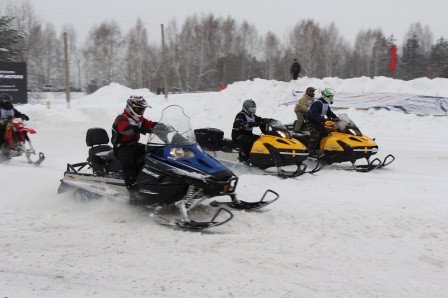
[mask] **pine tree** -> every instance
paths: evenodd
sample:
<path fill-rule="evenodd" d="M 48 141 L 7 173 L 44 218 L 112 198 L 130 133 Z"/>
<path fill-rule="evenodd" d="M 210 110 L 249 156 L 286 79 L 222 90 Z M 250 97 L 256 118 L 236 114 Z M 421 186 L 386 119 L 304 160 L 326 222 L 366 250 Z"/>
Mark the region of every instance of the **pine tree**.
<path fill-rule="evenodd" d="M 18 55 L 22 50 L 23 34 L 17 30 L 12 28 L 12 22 L 14 18 L 3 16 L 0 19 L 0 61 L 12 62 L 18 60 Z"/>
<path fill-rule="evenodd" d="M 401 61 L 402 75 L 403 79 L 409 79 L 407 80 L 423 77 L 425 73 L 425 65 L 426 65 L 423 53 L 423 50 L 415 33 L 412 37 L 407 40 L 406 44 L 403 49 L 403 53 Z"/>
<path fill-rule="evenodd" d="M 437 41 L 435 45 L 432 46 L 430 57 L 430 61 L 429 65 L 431 69 L 431 73 L 433 77 L 437 77 L 448 78 L 448 41 L 442 37 Z"/>

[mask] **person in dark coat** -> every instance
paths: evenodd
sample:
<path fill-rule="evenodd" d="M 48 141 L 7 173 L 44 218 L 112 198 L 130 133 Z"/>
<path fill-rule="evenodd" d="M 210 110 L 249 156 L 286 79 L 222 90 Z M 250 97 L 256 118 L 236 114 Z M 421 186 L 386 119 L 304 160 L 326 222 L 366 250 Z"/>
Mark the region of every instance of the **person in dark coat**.
<path fill-rule="evenodd" d="M 322 154 L 319 149 L 319 145 L 320 141 L 326 134 L 324 123 L 326 120 L 325 116 L 331 119 L 338 119 L 338 116 L 331 110 L 330 106 L 333 102 L 333 98 L 335 93 L 331 88 L 326 88 L 321 92 L 322 96 L 316 100 L 311 106 L 307 115 L 307 126 L 309 130 L 310 134 L 310 139 L 308 147 L 309 155 L 311 157 L 317 157 Z"/>
<path fill-rule="evenodd" d="M 147 107 L 150 107 L 142 96 L 131 96 L 127 101 L 126 107 L 123 112 L 123 113 L 117 116 L 112 126 L 112 137 L 111 139 L 115 156 L 121 161 L 125 185 L 131 193 L 131 204 L 133 199 L 132 194 L 132 190 L 135 190 L 135 184 L 138 173 L 143 163 L 142 157 L 145 155 L 145 144 L 139 143 L 140 134 L 145 134 L 151 132 L 156 123 L 143 117 L 144 112 Z"/>
<path fill-rule="evenodd" d="M 242 110 L 236 115 L 233 125 L 232 134 L 232 140 L 240 146 L 240 150 L 238 158 L 240 162 L 247 162 L 254 142 L 260 137 L 253 133 L 253 128 L 258 127 L 262 124 L 263 118 L 256 115 L 256 103 L 252 99 L 248 99 L 244 101 Z"/>
<path fill-rule="evenodd" d="M 4 94 L 0 94 L 0 146 L 2 146 L 4 142 L 4 138 L 7 124 L 12 118 L 21 118 L 26 121 L 30 119 L 27 115 L 20 112 L 16 109 L 14 108 L 13 103 L 13 98 L 9 94 L 3 93 Z"/>
<path fill-rule="evenodd" d="M 297 80 L 300 74 L 301 70 L 301 66 L 297 60 L 298 59 L 294 59 L 293 61 L 293 65 L 292 63 L 290 71 L 293 80 Z"/>

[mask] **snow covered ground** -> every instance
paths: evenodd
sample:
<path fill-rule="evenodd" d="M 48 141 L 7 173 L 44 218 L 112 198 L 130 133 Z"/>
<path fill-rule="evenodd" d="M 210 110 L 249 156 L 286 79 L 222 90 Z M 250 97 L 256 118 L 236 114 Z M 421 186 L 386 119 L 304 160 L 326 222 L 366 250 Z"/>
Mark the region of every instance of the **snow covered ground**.
<path fill-rule="evenodd" d="M 29 104 L 16 107 L 31 118 L 27 125 L 36 129 L 39 134 L 31 136 L 36 149 L 45 153 L 47 157 L 40 167 L 29 166 L 23 156 L 0 164 L 0 296 L 5 297 L 302 297 L 411 297 L 416 298 L 447 297 L 448 269 L 448 187 L 446 180 L 448 133 L 448 116 L 419 116 L 396 111 L 365 109 L 363 98 L 371 98 L 374 93 L 447 97 L 448 79 L 433 80 L 421 79 L 408 82 L 383 78 L 343 80 L 328 78 L 322 80 L 302 78 L 294 82 L 284 82 L 257 80 L 232 84 L 222 92 L 170 95 L 168 99 L 145 90 L 134 90 L 115 84 L 103 88 L 91 95 L 73 99 L 68 110 L 63 97 L 45 95 L 33 97 Z M 293 88 L 303 90 L 309 86 L 319 88 L 332 87 L 339 93 L 359 95 L 349 108 L 338 108 L 338 94 L 335 98 L 335 112 L 348 114 L 366 135 L 376 138 L 381 158 L 392 152 L 397 159 L 389 167 L 368 173 L 343 171 L 347 164 L 332 165 L 317 173 L 284 180 L 275 177 L 250 174 L 241 174 L 237 191 L 240 198 L 248 201 L 258 199 L 268 188 L 280 193 L 280 199 L 259 213 L 235 212 L 235 218 L 227 224 L 201 232 L 180 231 L 157 225 L 145 214 L 125 204 L 104 199 L 88 204 L 75 203 L 69 196 L 55 194 L 67 163 L 82 162 L 88 157 L 84 134 L 89 127 L 104 127 L 109 131 L 114 118 L 124 108 L 125 100 L 131 94 L 143 95 L 153 108 L 146 111 L 146 116 L 157 121 L 163 108 L 170 104 L 180 104 L 191 117 L 194 128 L 217 127 L 230 136 L 232 122 L 244 99 L 251 98 L 257 102 L 259 116 L 278 119 L 287 124 L 295 119 L 292 105 L 285 105 Z M 51 101 L 51 109 L 46 109 L 46 101 Z"/>

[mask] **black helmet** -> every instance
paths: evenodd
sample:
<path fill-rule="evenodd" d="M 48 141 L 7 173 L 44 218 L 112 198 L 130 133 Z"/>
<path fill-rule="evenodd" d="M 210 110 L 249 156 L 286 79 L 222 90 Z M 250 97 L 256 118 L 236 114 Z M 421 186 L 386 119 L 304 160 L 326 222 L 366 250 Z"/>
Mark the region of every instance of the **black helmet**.
<path fill-rule="evenodd" d="M 243 106 L 243 110 L 250 115 L 252 115 L 256 113 L 256 104 L 252 99 L 248 99 L 244 101 Z"/>
<path fill-rule="evenodd" d="M 13 107 L 12 101 L 12 97 L 9 94 L 3 93 L 1 94 L 0 95 L 0 107 L 3 109 L 7 110 L 11 110 Z"/>

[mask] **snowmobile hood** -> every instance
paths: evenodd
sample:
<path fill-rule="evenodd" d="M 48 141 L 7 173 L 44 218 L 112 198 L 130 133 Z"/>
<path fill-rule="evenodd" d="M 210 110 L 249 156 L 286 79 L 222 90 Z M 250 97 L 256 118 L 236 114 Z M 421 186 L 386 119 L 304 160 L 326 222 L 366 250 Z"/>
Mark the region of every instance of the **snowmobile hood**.
<path fill-rule="evenodd" d="M 158 160 L 158 161 L 163 162 L 190 172 L 194 172 L 211 175 L 225 171 L 230 171 L 218 161 L 202 151 L 199 146 L 197 144 L 189 146 L 170 146 L 162 147 L 151 152 L 149 156 Z"/>

